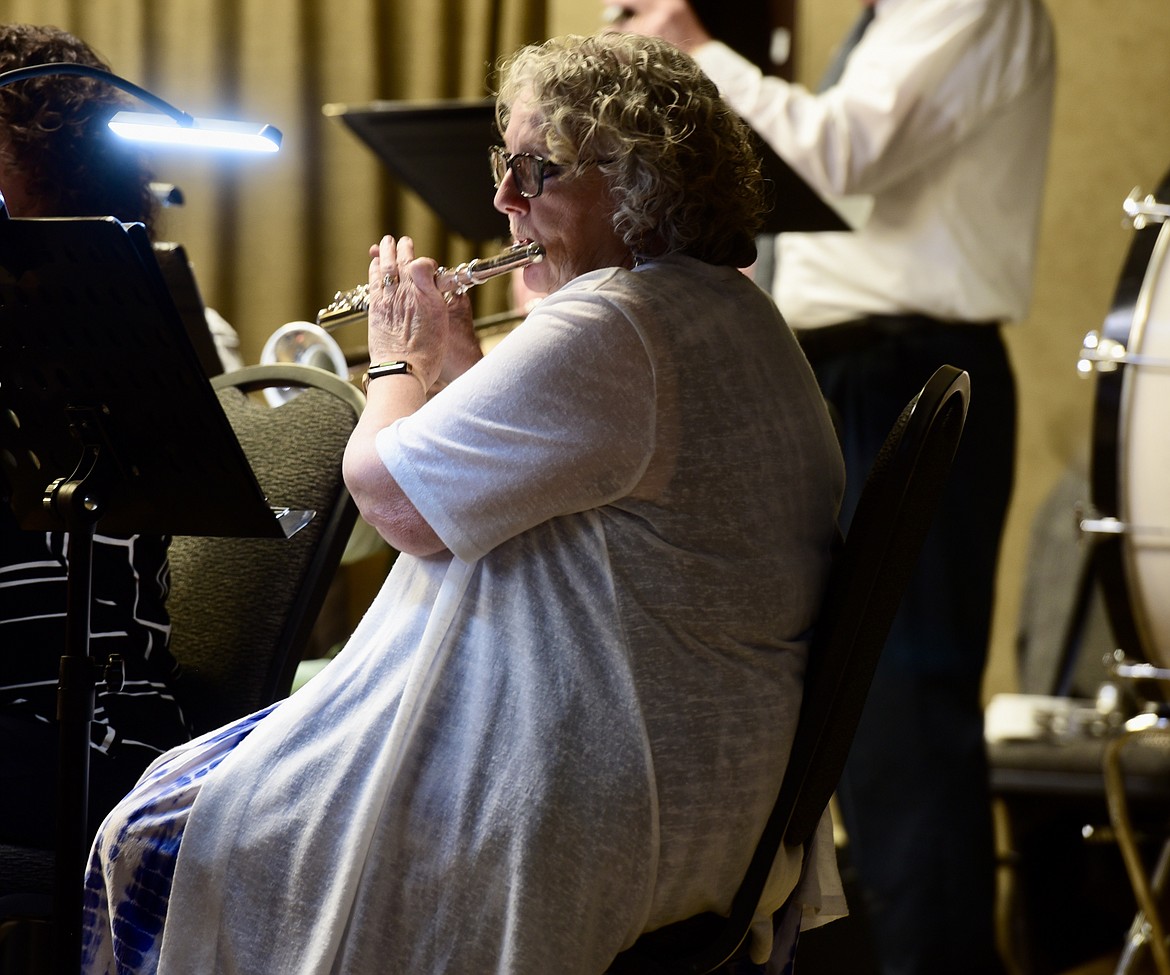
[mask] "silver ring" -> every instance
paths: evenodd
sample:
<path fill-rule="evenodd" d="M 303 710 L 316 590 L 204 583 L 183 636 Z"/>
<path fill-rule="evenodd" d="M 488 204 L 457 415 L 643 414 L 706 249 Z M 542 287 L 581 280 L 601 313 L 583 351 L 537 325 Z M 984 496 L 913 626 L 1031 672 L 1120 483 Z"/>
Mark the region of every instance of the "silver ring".
<path fill-rule="evenodd" d="M 388 290 L 392 287 L 397 284 L 398 279 L 397 274 L 384 274 L 382 281 L 382 286 L 384 290 Z"/>

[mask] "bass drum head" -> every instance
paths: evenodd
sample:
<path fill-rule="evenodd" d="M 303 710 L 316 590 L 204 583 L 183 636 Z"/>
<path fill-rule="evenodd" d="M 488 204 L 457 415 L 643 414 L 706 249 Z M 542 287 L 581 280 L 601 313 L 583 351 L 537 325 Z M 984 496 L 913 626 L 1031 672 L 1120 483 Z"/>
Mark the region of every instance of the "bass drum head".
<path fill-rule="evenodd" d="M 1124 346 L 1124 360 L 1098 373 L 1095 408 L 1092 471 L 1093 504 L 1099 515 L 1118 519 L 1120 531 L 1099 543 L 1098 557 L 1103 594 L 1114 635 L 1122 651 L 1158 666 L 1170 668 L 1170 223 L 1154 224 L 1136 231 L 1111 312 L 1102 328 L 1106 338 Z M 1155 196 L 1161 202 L 1168 200 L 1166 179 Z"/>

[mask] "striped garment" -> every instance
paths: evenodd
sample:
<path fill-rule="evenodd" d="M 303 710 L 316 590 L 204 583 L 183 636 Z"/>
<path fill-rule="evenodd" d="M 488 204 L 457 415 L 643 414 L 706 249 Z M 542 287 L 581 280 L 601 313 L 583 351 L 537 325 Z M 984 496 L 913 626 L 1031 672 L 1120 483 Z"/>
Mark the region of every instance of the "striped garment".
<path fill-rule="evenodd" d="M 181 711 L 169 688 L 177 669 L 168 649 L 170 626 L 165 603 L 169 585 L 168 538 L 141 536 L 118 538 L 96 535 L 94 540 L 90 655 L 100 662 L 116 652 L 125 659 L 126 681 L 117 694 L 98 683 L 91 737 L 93 748 L 112 755 L 136 757 L 144 766 L 163 750 L 190 737 Z M 55 721 L 58 665 L 65 646 L 69 537 L 63 533 L 19 531 L 7 507 L 0 509 L 0 711 L 44 722 Z"/>

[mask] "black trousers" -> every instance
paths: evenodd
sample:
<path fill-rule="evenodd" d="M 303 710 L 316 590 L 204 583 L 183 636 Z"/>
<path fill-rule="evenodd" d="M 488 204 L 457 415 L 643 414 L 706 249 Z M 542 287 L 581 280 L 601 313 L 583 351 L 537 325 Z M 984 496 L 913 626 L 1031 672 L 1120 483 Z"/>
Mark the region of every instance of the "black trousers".
<path fill-rule="evenodd" d="M 838 795 L 882 975 L 981 975 L 1003 971 L 994 944 L 994 851 L 980 687 L 988 648 L 999 543 L 1013 480 L 1016 402 L 1014 381 L 998 326 L 945 324 L 919 316 L 879 316 L 844 325 L 798 333 L 838 424 L 848 477 L 841 523 L 846 530 L 865 477 L 896 417 L 939 365 L 950 364 L 969 371 L 972 390 L 968 418 L 943 499 L 879 664 Z"/>

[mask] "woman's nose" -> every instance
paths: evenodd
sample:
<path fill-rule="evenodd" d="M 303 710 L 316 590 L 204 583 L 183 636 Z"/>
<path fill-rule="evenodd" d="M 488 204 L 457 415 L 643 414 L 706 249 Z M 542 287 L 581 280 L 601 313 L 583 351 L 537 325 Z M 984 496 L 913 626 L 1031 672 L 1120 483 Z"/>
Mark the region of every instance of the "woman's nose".
<path fill-rule="evenodd" d="M 528 206 L 528 200 L 520 194 L 516 186 L 515 177 L 510 169 L 505 172 L 504 177 L 497 188 L 493 200 L 493 206 L 498 211 L 505 214 L 515 211 L 523 211 Z"/>

